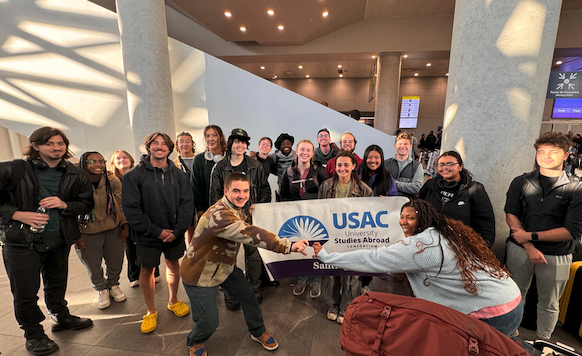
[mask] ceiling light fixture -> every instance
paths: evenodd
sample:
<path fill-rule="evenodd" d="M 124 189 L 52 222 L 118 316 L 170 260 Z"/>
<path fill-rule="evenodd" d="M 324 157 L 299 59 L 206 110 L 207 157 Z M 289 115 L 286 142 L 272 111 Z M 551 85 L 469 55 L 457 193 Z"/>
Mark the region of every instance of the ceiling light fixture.
<path fill-rule="evenodd" d="M 265 66 L 261 66 L 260 69 L 263 70 L 265 69 Z"/>
<path fill-rule="evenodd" d="M 419 76 L 419 73 L 414 73 L 414 76 Z"/>
<path fill-rule="evenodd" d="M 372 59 L 375 59 L 377 57 L 374 55 L 373 54 Z"/>
<path fill-rule="evenodd" d="M 555 64 L 557 65 L 561 65 L 563 62 L 559 60 L 560 61 L 556 61 Z"/>
<path fill-rule="evenodd" d="M 240 31 L 245 32 L 246 31 L 246 27 L 242 26 L 238 29 L 240 29 Z"/>
<path fill-rule="evenodd" d="M 271 16 L 274 15 L 274 11 L 272 10 L 267 10 L 267 14 Z"/>
<path fill-rule="evenodd" d="M 311 76 L 307 75 L 306 74 L 306 78 L 309 78 Z"/>
<path fill-rule="evenodd" d="M 322 14 L 323 17 L 327 17 L 329 14 L 329 12 L 328 11 L 324 11 Z"/>
<path fill-rule="evenodd" d="M 426 66 L 429 67 L 433 64 L 430 63 L 427 63 Z"/>
<path fill-rule="evenodd" d="M 298 66 L 299 69 L 303 69 L 303 66 L 301 65 Z"/>
<path fill-rule="evenodd" d="M 449 73 L 446 73 L 446 76 L 449 76 Z"/>
<path fill-rule="evenodd" d="M 339 74 L 339 77 L 343 77 L 343 74 Z"/>
<path fill-rule="evenodd" d="M 232 16 L 231 12 L 227 11 L 223 13 L 225 14 L 224 15 L 227 17 L 231 17 Z"/>
<path fill-rule="evenodd" d="M 283 25 L 279 25 L 278 28 L 279 30 L 283 30 L 284 28 L 284 26 Z"/>
<path fill-rule="evenodd" d="M 404 53 L 403 58 L 407 58 L 408 56 L 409 55 L 405 54 Z"/>
<path fill-rule="evenodd" d="M 338 67 L 336 68 L 342 68 L 342 65 L 340 64 L 336 66 Z"/>

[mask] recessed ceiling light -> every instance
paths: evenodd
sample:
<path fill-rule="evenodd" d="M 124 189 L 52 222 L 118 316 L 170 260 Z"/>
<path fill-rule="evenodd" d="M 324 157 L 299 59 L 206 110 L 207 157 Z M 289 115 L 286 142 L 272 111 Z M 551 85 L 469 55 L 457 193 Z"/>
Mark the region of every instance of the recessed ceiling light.
<path fill-rule="evenodd" d="M 414 73 L 414 76 L 419 76 L 419 73 Z"/>
<path fill-rule="evenodd" d="M 307 75 L 306 74 L 306 78 L 309 78 L 311 76 Z"/>
<path fill-rule="evenodd" d="M 343 77 L 343 74 L 339 74 L 339 77 Z"/>
<path fill-rule="evenodd" d="M 265 66 L 261 66 L 260 69 L 264 70 L 265 68 Z"/>
<path fill-rule="evenodd" d="M 301 65 L 298 66 L 299 69 L 303 69 L 303 66 Z"/>
<path fill-rule="evenodd" d="M 272 16 L 273 14 L 274 16 L 274 11 L 273 10 L 269 10 L 268 9 L 267 14 Z"/>
<path fill-rule="evenodd" d="M 283 25 L 279 25 L 278 28 L 279 30 L 283 30 L 284 28 L 284 26 Z"/>
<path fill-rule="evenodd" d="M 336 66 L 338 67 L 336 68 L 342 68 L 342 65 L 340 64 Z"/>
<path fill-rule="evenodd" d="M 560 61 L 555 62 L 556 65 L 560 65 L 564 62 Z"/>
<path fill-rule="evenodd" d="M 449 76 L 449 73 L 446 73 L 446 76 Z"/>
<path fill-rule="evenodd" d="M 275 74 L 274 78 L 277 79 L 277 76 Z"/>
<path fill-rule="evenodd" d="M 238 29 L 240 29 L 240 31 L 245 32 L 246 31 L 246 27 L 242 26 Z"/>
<path fill-rule="evenodd" d="M 403 58 L 407 58 L 408 56 L 409 55 L 405 54 L 404 53 Z"/>
<path fill-rule="evenodd" d="M 430 63 L 427 63 L 426 66 L 429 67 L 433 64 Z"/>
<path fill-rule="evenodd" d="M 372 59 L 375 59 L 377 57 L 374 55 L 373 54 Z"/>
<path fill-rule="evenodd" d="M 323 17 L 327 17 L 329 14 L 329 12 L 328 11 L 324 11 L 322 14 Z"/>
<path fill-rule="evenodd" d="M 231 17 L 232 16 L 231 12 L 226 11 L 225 13 L 224 11 L 224 15 L 227 17 Z"/>

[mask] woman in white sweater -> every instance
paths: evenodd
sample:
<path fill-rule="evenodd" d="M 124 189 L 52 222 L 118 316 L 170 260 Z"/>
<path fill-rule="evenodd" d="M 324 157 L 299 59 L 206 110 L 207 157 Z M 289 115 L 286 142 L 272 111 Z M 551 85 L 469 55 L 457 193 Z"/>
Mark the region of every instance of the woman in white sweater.
<path fill-rule="evenodd" d="M 360 250 L 343 253 L 329 253 L 316 242 L 314 246 L 317 257 L 323 262 L 340 268 L 373 273 L 406 273 L 416 297 L 438 303 L 475 317 L 489 324 L 504 334 L 509 335 L 515 331 L 521 322 L 523 307 L 519 289 L 506 270 L 487 247 L 481 237 L 472 229 L 459 221 L 450 219 L 436 211 L 433 206 L 422 200 L 414 200 L 405 204 L 401 211 L 399 222 L 406 238 L 390 246 L 367 250 Z"/>

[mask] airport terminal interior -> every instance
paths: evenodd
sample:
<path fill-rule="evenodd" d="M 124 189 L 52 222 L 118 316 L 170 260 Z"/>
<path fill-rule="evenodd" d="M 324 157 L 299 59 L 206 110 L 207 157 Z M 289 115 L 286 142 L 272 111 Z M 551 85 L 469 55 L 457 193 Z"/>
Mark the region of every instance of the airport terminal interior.
<path fill-rule="evenodd" d="M 355 151 L 360 157 L 369 144 L 380 144 L 387 159 L 395 154 L 393 145 L 397 129 L 407 130 L 416 136 L 442 131 L 442 150 L 457 150 L 476 179 L 486 187 L 495 211 L 497 235 L 493 251 L 501 257 L 509 231 L 503 209 L 506 191 L 513 177 L 531 170 L 535 161 L 534 140 L 545 131 L 582 133 L 582 0 L 226 0 L 206 1 L 174 0 L 0 0 L 0 162 L 21 157 L 29 135 L 42 125 L 60 128 L 70 137 L 74 163 L 86 151 L 100 151 L 106 159 L 119 148 L 131 152 L 136 159 L 144 150 L 142 138 L 154 131 L 192 133 L 199 154 L 204 148 L 203 129 L 208 124 L 220 125 L 226 134 L 236 127 L 245 128 L 251 137 L 250 149 L 256 150 L 260 136 L 275 138 L 283 132 L 316 142 L 318 129 L 328 128 L 332 141 L 339 142 L 342 132 L 352 132 L 358 141 Z M 101 311 L 94 306 L 95 294 L 85 268 L 72 247 L 69 262 L 67 300 L 72 314 L 91 318 L 95 324 L 86 330 L 51 333 L 49 318 L 42 323 L 47 333 L 61 348 L 54 355 L 187 355 L 186 336 L 194 325 L 189 315 L 180 319 L 166 309 L 168 290 L 161 263 L 162 278 L 155 288 L 159 317 L 156 332 L 145 335 L 138 329 L 147 310 L 139 287 L 129 287 L 125 261 L 120 286 L 128 298 Z M 262 310 L 266 325 L 281 346 L 270 353 L 251 339 L 241 310 L 229 311 L 220 292 L 217 301 L 221 323 L 217 331 L 205 344 L 209 356 L 278 355 L 344 356 L 339 343 L 341 325 L 327 319 L 325 300 L 292 295 L 296 279 L 288 278 L 263 288 Z M 0 356 L 32 355 L 25 349 L 23 333 L 15 319 L 9 282 L 4 267 L 0 268 Z M 570 346 L 582 354 L 582 337 L 557 327 L 551 340 Z M 520 339 L 534 340 L 535 331 L 519 327 Z M 41 289 L 38 296 L 42 311 L 48 316 Z M 186 303 L 189 299 L 181 285 L 178 295 Z M 357 109 L 360 120 L 346 116 Z M 276 188 L 276 177 L 270 176 L 271 187 Z"/>

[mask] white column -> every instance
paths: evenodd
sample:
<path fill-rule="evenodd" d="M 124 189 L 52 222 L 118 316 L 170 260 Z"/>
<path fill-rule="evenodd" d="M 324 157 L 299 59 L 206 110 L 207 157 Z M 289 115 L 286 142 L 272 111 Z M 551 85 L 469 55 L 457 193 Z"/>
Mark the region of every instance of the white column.
<path fill-rule="evenodd" d="M 171 75 L 164 0 L 118 0 L 116 1 L 124 69 L 126 79 L 130 121 L 134 145 L 134 153 L 144 152 L 143 143 L 144 137 L 151 133 L 158 131 L 166 133 L 172 138 L 175 134 L 175 130 L 172 95 Z"/>
<path fill-rule="evenodd" d="M 476 180 L 483 183 L 491 199 L 495 211 L 497 235 L 494 251 L 501 257 L 505 240 L 509 233 L 504 212 L 505 196 L 510 183 L 514 177 L 533 169 L 535 154 L 533 143 L 539 134 L 561 7 L 562 0 L 514 0 L 494 1 L 456 0 L 445 111 L 442 151 L 457 149 L 465 161 L 467 169 L 472 172 Z"/>
<path fill-rule="evenodd" d="M 377 76 L 375 106 L 375 114 L 374 127 L 379 130 L 393 136 L 398 128 L 399 120 L 398 106 L 399 104 L 399 93 L 401 69 L 401 55 L 398 53 L 381 53 L 377 59 Z"/>

